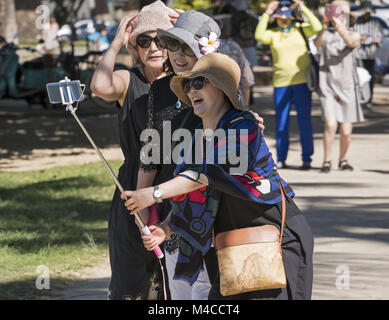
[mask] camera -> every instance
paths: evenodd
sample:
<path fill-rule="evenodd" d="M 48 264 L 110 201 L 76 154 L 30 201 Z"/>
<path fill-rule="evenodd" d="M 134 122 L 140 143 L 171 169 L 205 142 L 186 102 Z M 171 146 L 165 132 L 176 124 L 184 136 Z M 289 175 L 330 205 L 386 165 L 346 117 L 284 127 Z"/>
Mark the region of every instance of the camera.
<path fill-rule="evenodd" d="M 61 103 L 64 105 L 69 105 L 75 102 L 81 101 L 84 99 L 83 95 L 83 91 L 81 88 L 81 84 L 79 80 L 70 81 L 67 77 L 66 79 L 59 82 L 52 83 L 48 83 L 46 86 L 50 103 L 54 104 Z"/>
<path fill-rule="evenodd" d="M 278 7 L 290 7 L 292 6 L 292 2 L 291 1 L 283 0 L 284 1 L 279 1 Z"/>

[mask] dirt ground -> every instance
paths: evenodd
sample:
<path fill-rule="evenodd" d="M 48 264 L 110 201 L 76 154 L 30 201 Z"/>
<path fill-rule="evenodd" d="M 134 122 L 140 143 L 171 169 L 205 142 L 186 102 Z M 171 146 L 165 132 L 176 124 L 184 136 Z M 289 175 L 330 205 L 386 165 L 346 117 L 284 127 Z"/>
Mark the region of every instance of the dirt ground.
<path fill-rule="evenodd" d="M 63 109 L 45 110 L 38 105 L 30 107 L 23 101 L 2 100 L 0 104 L 0 171 L 16 171 L 41 170 L 52 167 L 93 162 L 100 159 L 71 114 Z M 86 103 L 80 105 L 78 115 L 89 133 L 107 160 L 124 159 L 118 144 L 116 118 L 116 110 L 99 109 Z"/>

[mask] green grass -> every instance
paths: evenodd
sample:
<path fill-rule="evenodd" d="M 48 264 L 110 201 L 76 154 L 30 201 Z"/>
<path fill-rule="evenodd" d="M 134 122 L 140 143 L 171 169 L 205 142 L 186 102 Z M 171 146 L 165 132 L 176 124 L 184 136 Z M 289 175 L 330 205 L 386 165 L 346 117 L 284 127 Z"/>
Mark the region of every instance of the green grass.
<path fill-rule="evenodd" d="M 59 167 L 40 171 L 0 173 L 0 299 L 31 299 L 49 295 L 51 290 L 37 290 L 35 284 L 36 278 L 40 275 L 35 271 L 39 265 L 44 265 L 50 268 L 50 285 L 52 289 L 74 279 L 74 273 L 88 266 L 92 266 L 108 255 L 107 221 L 110 204 L 114 189 L 114 184 L 102 163 L 92 163 L 94 164 Z M 115 172 L 120 165 L 120 161 L 112 161 L 112 167 Z"/>
<path fill-rule="evenodd" d="M 27 47 L 32 47 L 34 48 L 38 43 L 38 41 L 36 40 L 32 40 L 28 41 L 24 41 L 20 43 L 19 44 L 18 46 L 22 48 Z M 77 40 L 75 41 L 74 42 L 74 46 L 77 47 L 86 47 L 87 41 L 85 40 Z M 66 41 L 65 48 L 70 48 L 70 42 L 68 41 Z"/>

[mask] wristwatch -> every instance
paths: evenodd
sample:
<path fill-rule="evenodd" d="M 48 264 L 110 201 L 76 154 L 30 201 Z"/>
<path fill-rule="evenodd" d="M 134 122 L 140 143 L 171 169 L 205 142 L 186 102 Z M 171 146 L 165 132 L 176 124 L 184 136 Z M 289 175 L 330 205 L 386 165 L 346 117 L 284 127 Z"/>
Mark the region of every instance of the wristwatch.
<path fill-rule="evenodd" d="M 161 203 L 163 202 L 162 195 L 163 195 L 161 189 L 160 190 L 159 186 L 154 186 L 154 189 L 153 196 L 156 200 L 157 203 Z"/>

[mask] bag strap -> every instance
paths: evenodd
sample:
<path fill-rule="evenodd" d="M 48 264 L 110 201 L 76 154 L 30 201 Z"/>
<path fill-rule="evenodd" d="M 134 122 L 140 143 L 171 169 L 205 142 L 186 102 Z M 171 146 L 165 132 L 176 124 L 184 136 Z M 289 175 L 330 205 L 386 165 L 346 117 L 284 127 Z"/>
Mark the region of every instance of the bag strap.
<path fill-rule="evenodd" d="M 282 212 L 281 225 L 279 242 L 281 247 L 282 241 L 283 233 L 285 221 L 286 213 L 286 204 L 285 197 L 290 198 L 286 193 L 283 186 L 282 187 L 282 183 L 280 180 L 280 188 L 282 200 Z"/>
<path fill-rule="evenodd" d="M 304 39 L 308 52 L 311 54 L 311 52 L 308 41 L 302 27 L 302 24 L 299 25 L 299 30 Z"/>

